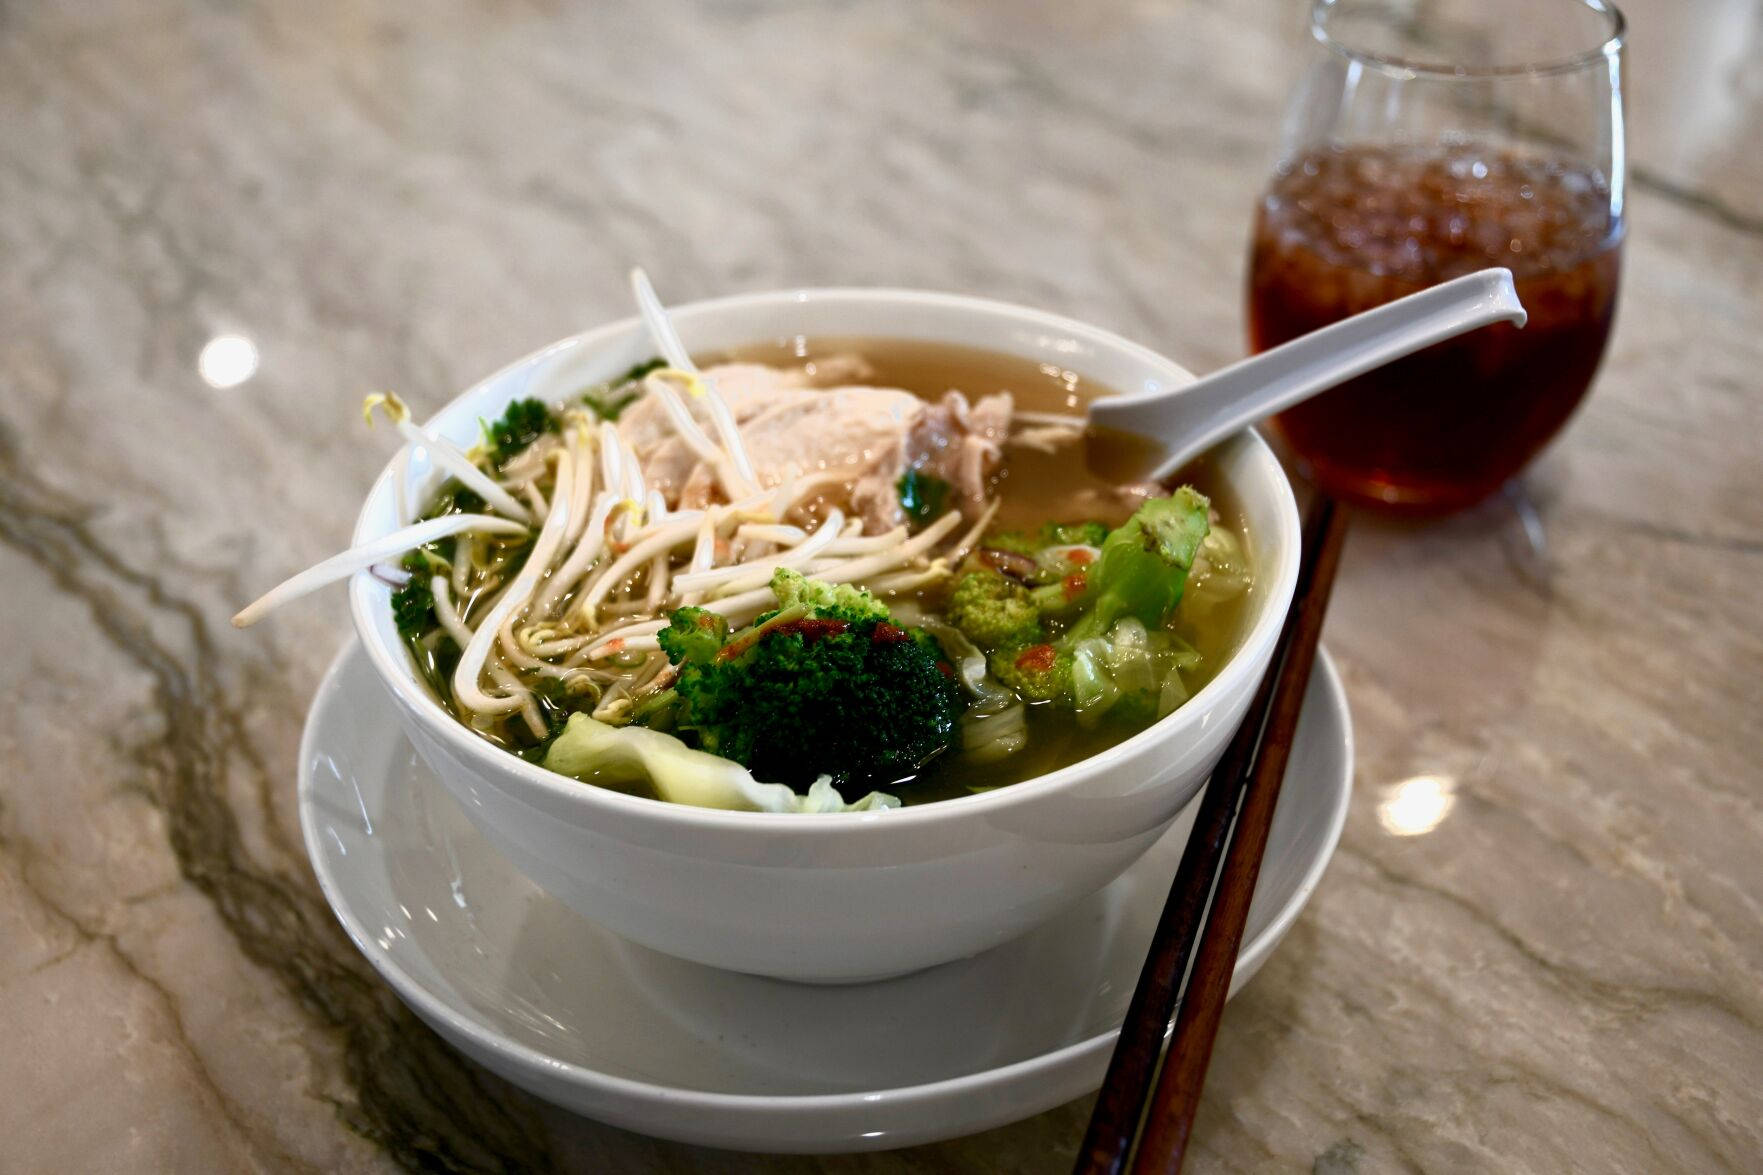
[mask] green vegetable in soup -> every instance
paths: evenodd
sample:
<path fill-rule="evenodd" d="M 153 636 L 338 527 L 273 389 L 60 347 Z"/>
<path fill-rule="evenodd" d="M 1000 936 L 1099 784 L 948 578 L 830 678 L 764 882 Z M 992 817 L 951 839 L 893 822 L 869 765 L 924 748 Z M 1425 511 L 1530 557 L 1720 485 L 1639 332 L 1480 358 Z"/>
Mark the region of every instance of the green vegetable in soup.
<path fill-rule="evenodd" d="M 547 405 L 538 399 L 529 398 L 513 401 L 499 420 L 485 426 L 485 451 L 493 466 L 500 466 L 529 446 L 547 432 L 555 430 L 556 423 Z"/>
<path fill-rule="evenodd" d="M 995 651 L 988 659 L 988 667 L 995 678 L 1013 690 L 1026 702 L 1069 702 L 1071 697 L 1073 660 L 1069 653 L 1051 642 L 1019 645 Z"/>
<path fill-rule="evenodd" d="M 669 627 L 662 629 L 657 635 L 658 644 L 674 665 L 690 662 L 703 664 L 711 661 L 727 640 L 730 626 L 725 618 L 702 608 L 688 607 L 679 609 L 671 614 Z"/>
<path fill-rule="evenodd" d="M 1012 531 L 999 532 L 988 537 L 984 542 L 987 547 L 1033 558 L 1040 555 L 1046 548 L 1078 545 L 1096 547 L 1101 545 L 1110 531 L 1106 524 L 1094 520 L 1062 523 L 1048 522 L 1034 532 Z"/>
<path fill-rule="evenodd" d="M 396 626 L 401 637 L 408 640 L 421 634 L 434 624 L 434 598 L 426 580 L 413 576 L 407 584 L 392 594 L 391 604 Z"/>
<path fill-rule="evenodd" d="M 983 650 L 1037 643 L 1043 639 L 1040 613 L 1029 590 L 1017 581 L 995 570 L 982 568 L 967 573 L 958 581 L 949 598 L 945 609 L 948 621 Z"/>
<path fill-rule="evenodd" d="M 947 481 L 915 468 L 908 468 L 896 482 L 897 495 L 903 511 L 910 520 L 917 523 L 925 523 L 944 514 L 951 487 Z"/>
<path fill-rule="evenodd" d="M 434 597 L 429 585 L 430 559 L 422 550 L 416 550 L 405 555 L 401 564 L 410 577 L 405 585 L 392 593 L 391 605 L 396 626 L 401 637 L 407 641 L 415 638 L 437 623 L 434 607 Z"/>
<path fill-rule="evenodd" d="M 428 510 L 423 514 L 424 518 L 438 517 L 452 513 L 483 513 L 486 505 L 482 497 L 455 479 L 448 479 Z"/>
<path fill-rule="evenodd" d="M 1042 530 L 1043 546 L 1073 545 L 1100 546 L 1109 534 L 1109 528 L 1101 522 L 1088 521 L 1073 523 L 1048 523 Z"/>
<path fill-rule="evenodd" d="M 1179 671 L 1196 667 L 1201 660 L 1197 652 L 1167 630 L 1148 630 L 1137 618 L 1129 617 L 1116 622 L 1106 635 L 1073 643 L 1072 705 L 1080 721 L 1092 726 L 1105 715 L 1142 725 L 1169 713 L 1189 696 Z"/>
<path fill-rule="evenodd" d="M 696 747 L 744 765 L 759 779 L 785 783 L 800 791 L 823 774 L 847 792 L 855 785 L 899 781 L 951 746 L 965 701 L 940 646 L 926 631 L 895 626 L 885 607 L 862 589 L 820 583 L 783 568 L 771 584 L 781 607 L 742 631 L 729 634 L 699 609 L 679 608 L 657 639 L 677 670 L 674 733 Z"/>
<path fill-rule="evenodd" d="M 1188 486 L 1168 498 L 1147 500 L 1125 524 L 1099 537 L 1088 525 L 1044 527 L 1035 540 L 1033 576 L 1047 581 L 1029 589 L 999 572 L 972 572 L 958 584 L 949 602 L 949 618 L 978 644 L 975 628 L 993 636 L 1004 605 L 1033 611 L 1035 625 L 1022 624 L 1014 638 L 995 641 L 987 664 L 991 674 L 1027 702 L 1052 702 L 1071 707 L 1087 726 L 1106 715 L 1143 724 L 1167 712 L 1187 697 L 1179 672 L 1198 663 L 1198 654 L 1167 630 L 1180 603 L 1189 570 L 1209 529 L 1209 502 Z M 1050 641 L 1041 636 L 1043 629 L 1055 634 Z"/>
<path fill-rule="evenodd" d="M 817 618 L 831 618 L 854 622 L 892 620 L 888 609 L 867 590 L 848 584 L 831 584 L 808 578 L 789 568 L 781 568 L 773 576 L 770 586 L 778 601 L 780 611 L 801 607 L 809 609 L 809 614 Z"/>
<path fill-rule="evenodd" d="M 824 777 L 813 782 L 803 796 L 779 784 L 758 782 L 746 769 L 726 759 L 695 750 L 662 733 L 636 726 L 617 727 L 598 721 L 585 713 L 574 713 L 541 758 L 546 769 L 584 780 L 612 786 L 639 784 L 652 788 L 657 797 L 670 802 L 725 809 L 798 812 L 861 811 L 898 807 L 899 800 L 875 791 L 847 804 Z"/>
<path fill-rule="evenodd" d="M 624 410 L 642 395 L 641 379 L 650 373 L 667 366 L 661 358 L 654 358 L 633 366 L 620 376 L 605 383 L 593 386 L 581 394 L 581 401 L 602 420 L 616 422 Z"/>
<path fill-rule="evenodd" d="M 1163 627 L 1179 605 L 1189 569 L 1209 529 L 1209 500 L 1190 487 L 1182 486 L 1172 497 L 1147 500 L 1126 523 L 1109 533 L 1101 545 L 1101 553 L 1076 605 L 1083 611 L 1067 635 L 1072 642 L 1103 635 L 1121 618 L 1134 617 L 1148 627 Z"/>

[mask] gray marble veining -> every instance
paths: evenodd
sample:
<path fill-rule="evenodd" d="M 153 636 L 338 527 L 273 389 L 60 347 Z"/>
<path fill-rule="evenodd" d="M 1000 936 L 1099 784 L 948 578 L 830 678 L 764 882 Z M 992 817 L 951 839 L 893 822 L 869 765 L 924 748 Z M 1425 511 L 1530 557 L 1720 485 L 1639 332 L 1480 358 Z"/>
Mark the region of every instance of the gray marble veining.
<path fill-rule="evenodd" d="M 438 1044 L 373 976 L 332 923 L 306 868 L 291 810 L 293 754 L 307 698 L 347 626 L 339 597 L 322 598 L 241 636 L 224 619 L 265 585 L 340 544 L 386 441 L 353 423 L 362 391 L 389 385 L 430 406 L 515 354 L 625 310 L 622 272 L 640 259 L 676 298 L 800 283 L 916 285 L 1003 297 L 1098 321 L 1207 370 L 1241 354 L 1241 262 L 1298 36 L 1297 5 L 686 4 L 94 3 L 0 7 L 0 681 L 0 1169 L 1060 1171 L 1070 1164 L 1087 1101 L 972 1139 L 892 1155 L 769 1162 L 644 1140 L 542 1108 Z M 1618 333 L 1594 397 L 1513 500 L 1441 524 L 1357 527 L 1328 624 L 1359 727 L 1358 795 L 1339 857 L 1291 937 L 1226 1016 L 1199 1126 L 1195 1170 L 1754 1170 L 1763 1164 L 1763 631 L 1755 607 L 1763 547 L 1763 178 L 1755 146 L 1763 114 L 1763 15 L 1754 3 L 1633 4 L 1631 231 Z M 225 333 L 251 338 L 261 366 L 228 391 L 198 378 L 203 345 Z M 1516 509 L 1547 537 L 1532 548 Z"/>

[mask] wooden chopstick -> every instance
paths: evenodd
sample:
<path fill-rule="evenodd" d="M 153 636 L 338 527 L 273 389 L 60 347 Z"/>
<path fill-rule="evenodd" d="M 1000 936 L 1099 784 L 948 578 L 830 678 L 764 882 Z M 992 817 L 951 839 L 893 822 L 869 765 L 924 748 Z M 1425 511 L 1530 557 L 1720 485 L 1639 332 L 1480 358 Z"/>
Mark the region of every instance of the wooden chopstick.
<path fill-rule="evenodd" d="M 1073 1175 L 1112 1175 L 1123 1170 L 1142 1119 L 1143 1130 L 1132 1171 L 1179 1171 L 1223 1007 L 1319 639 L 1347 525 L 1347 512 L 1332 500 L 1318 494 L 1306 515 L 1298 583 L 1270 665 L 1243 721 L 1212 775 L 1153 939 L 1076 1162 Z M 1146 1098 L 1185 973 L 1189 976 L 1162 1070 L 1146 1107 Z"/>

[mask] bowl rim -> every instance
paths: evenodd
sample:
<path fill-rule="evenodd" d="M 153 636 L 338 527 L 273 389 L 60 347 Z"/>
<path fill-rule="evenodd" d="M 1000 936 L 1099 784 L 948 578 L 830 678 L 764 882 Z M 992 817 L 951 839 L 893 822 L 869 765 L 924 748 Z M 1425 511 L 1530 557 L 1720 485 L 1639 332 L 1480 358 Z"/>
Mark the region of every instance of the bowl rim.
<path fill-rule="evenodd" d="M 1266 603 L 1222 669 L 1177 709 L 1134 735 L 1063 768 L 995 790 L 922 804 L 865 812 L 781 813 L 696 807 L 595 787 L 528 762 L 473 734 L 422 685 L 402 646 L 390 649 L 370 616 L 372 576 L 356 575 L 349 584 L 352 623 L 381 681 L 437 737 L 474 768 L 479 777 L 506 793 L 510 779 L 566 805 L 640 821 L 771 836 L 826 836 L 832 831 L 877 834 L 965 817 L 989 817 L 1035 801 L 1104 772 L 1154 743 L 1169 739 L 1231 691 L 1251 689 L 1260 672 L 1253 665 L 1272 649 L 1296 584 L 1300 527 L 1293 489 L 1267 442 L 1251 427 L 1220 445 L 1249 445 L 1252 457 L 1270 472 L 1277 523 L 1270 542 L 1281 558 L 1255 585 L 1267 584 Z M 792 287 L 721 296 L 669 307 L 675 322 L 688 330 L 691 320 L 731 310 L 809 303 L 890 303 L 1001 317 L 1121 353 L 1178 384 L 1194 378 L 1184 367 L 1146 346 L 1078 320 L 1003 301 L 972 296 L 892 287 Z M 543 345 L 469 385 L 423 422 L 426 429 L 496 384 L 561 352 L 604 346 L 641 327 L 634 314 Z M 390 458 L 365 495 L 351 543 L 363 542 L 370 534 L 369 508 L 390 490 L 396 462 Z"/>

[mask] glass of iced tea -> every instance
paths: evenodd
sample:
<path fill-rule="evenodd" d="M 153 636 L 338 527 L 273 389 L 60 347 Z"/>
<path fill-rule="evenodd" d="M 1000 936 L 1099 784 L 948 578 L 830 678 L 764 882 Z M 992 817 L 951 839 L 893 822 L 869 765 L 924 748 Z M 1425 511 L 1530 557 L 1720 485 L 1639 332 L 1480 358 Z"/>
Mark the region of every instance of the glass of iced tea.
<path fill-rule="evenodd" d="M 1444 512 L 1476 502 L 1508 481 L 1560 430 L 1588 389 L 1607 343 L 1615 308 L 1623 235 L 1622 15 L 1599 0 L 1315 0 L 1310 64 L 1288 104 L 1278 165 L 1258 209 L 1248 270 L 1250 346 L 1265 349 L 1354 313 L 1491 264 L 1509 267 L 1530 317 L 1525 330 L 1499 324 L 1442 344 L 1357 379 L 1276 417 L 1276 427 L 1318 487 L 1348 501 L 1414 512 Z"/>

